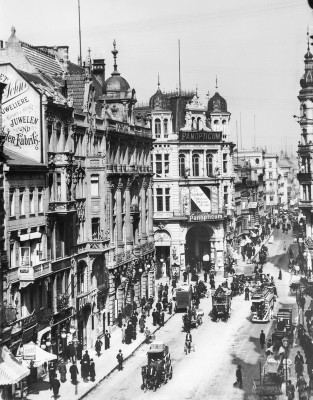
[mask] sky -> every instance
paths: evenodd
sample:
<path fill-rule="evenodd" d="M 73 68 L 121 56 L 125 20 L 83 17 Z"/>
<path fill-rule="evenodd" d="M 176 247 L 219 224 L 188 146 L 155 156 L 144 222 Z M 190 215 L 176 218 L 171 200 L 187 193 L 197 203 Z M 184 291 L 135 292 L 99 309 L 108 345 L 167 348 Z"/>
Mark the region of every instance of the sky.
<path fill-rule="evenodd" d="M 277 153 L 282 150 L 295 153 L 300 136 L 300 127 L 292 115 L 299 115 L 299 103 L 297 97 L 300 88 L 299 81 L 304 71 L 304 56 L 307 46 L 307 27 L 313 36 L 313 14 L 306 0 L 127 0 L 80 0 L 82 49 L 83 61 L 90 46 L 92 58 L 106 58 L 106 78 L 113 70 L 112 42 L 116 40 L 118 52 L 117 64 L 119 72 L 136 91 L 138 102 L 147 102 L 157 89 L 157 79 L 160 74 L 160 89 L 166 91 L 175 90 L 178 86 L 178 40 L 180 40 L 181 66 L 181 87 L 186 90 L 198 90 L 199 98 L 206 104 L 209 95 L 213 96 L 216 90 L 225 98 L 231 115 L 231 139 L 241 148 L 266 147 L 268 151 Z M 14 25 L 19 39 L 32 45 L 68 45 L 70 61 L 76 62 L 79 54 L 78 11 L 78 0 L 0 0 L 0 40 L 7 40 Z"/>

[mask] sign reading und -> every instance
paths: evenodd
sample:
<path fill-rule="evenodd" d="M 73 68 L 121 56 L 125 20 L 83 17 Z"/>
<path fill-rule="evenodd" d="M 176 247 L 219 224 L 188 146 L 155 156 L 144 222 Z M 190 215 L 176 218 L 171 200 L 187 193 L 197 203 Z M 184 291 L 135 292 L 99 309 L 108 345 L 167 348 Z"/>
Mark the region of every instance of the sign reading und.
<path fill-rule="evenodd" d="M 4 147 L 15 152 L 39 162 L 41 161 L 41 116 L 40 95 L 10 64 L 0 66 L 0 82 L 6 84 L 2 99 L 2 130 L 5 137 Z"/>
<path fill-rule="evenodd" d="M 190 142 L 188 141 L 197 142 L 220 142 L 222 139 L 222 132 L 217 132 L 197 131 L 180 131 L 179 134 L 179 140 L 181 141 L 185 141 Z"/>

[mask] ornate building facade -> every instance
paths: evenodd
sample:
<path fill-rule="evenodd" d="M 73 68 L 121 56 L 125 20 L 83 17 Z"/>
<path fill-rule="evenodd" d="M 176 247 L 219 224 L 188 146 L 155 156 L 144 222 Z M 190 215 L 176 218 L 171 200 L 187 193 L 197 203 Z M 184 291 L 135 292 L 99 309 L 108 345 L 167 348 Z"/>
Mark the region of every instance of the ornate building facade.
<path fill-rule="evenodd" d="M 224 266 L 226 246 L 226 237 L 233 223 L 233 151 L 234 145 L 230 140 L 228 125 L 230 117 L 225 100 L 217 93 L 211 98 L 206 106 L 200 102 L 195 92 L 186 92 L 162 93 L 159 86 L 157 92 L 150 98 L 149 106 L 136 109 L 135 118 L 151 118 L 152 135 L 155 140 L 152 158 L 152 163 L 154 174 L 154 227 L 157 265 L 158 275 L 165 274 L 171 277 L 173 273 L 183 271 L 188 264 L 193 267 L 211 260 L 219 269 Z"/>
<path fill-rule="evenodd" d="M 18 312 L 15 320 L 9 324 L 5 340 L 12 349 L 31 338 L 59 355 L 75 332 L 85 347 L 93 347 L 96 339 L 115 326 L 118 312 L 129 313 L 140 303 L 140 298 L 154 293 L 154 253 L 152 215 L 152 174 L 150 162 L 150 153 L 153 141 L 147 121 L 135 122 L 133 118 L 133 107 L 136 101 L 135 91 L 118 72 L 116 62 L 117 50 L 114 42 L 114 70 L 111 77 L 105 80 L 105 65 L 103 59 L 91 60 L 90 53 L 81 68 L 68 60 L 68 47 L 31 46 L 19 40 L 13 29 L 4 49 L 0 50 L 1 81 L 7 79 L 2 114 L 5 139 L 4 150 L 8 163 L 5 179 L 5 205 L 7 212 L 5 239 L 8 267 L 5 275 L 4 300 Z"/>

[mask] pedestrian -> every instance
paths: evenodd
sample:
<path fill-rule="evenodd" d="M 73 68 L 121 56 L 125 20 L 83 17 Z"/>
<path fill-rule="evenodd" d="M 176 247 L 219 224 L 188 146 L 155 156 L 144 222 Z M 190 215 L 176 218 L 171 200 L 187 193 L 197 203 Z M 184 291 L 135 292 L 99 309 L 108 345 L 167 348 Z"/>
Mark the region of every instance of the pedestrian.
<path fill-rule="evenodd" d="M 150 302 L 148 301 L 145 305 L 145 310 L 148 316 L 149 317 L 150 317 L 150 313 L 152 306 Z"/>
<path fill-rule="evenodd" d="M 122 328 L 123 324 L 123 315 L 121 311 L 122 310 L 119 310 L 118 315 L 118 327 Z"/>
<path fill-rule="evenodd" d="M 153 322 L 153 326 L 156 326 L 157 320 L 157 313 L 155 309 L 154 308 L 152 314 Z"/>
<path fill-rule="evenodd" d="M 60 379 L 63 384 L 66 380 L 66 376 L 67 370 L 66 365 L 63 359 L 62 359 L 60 364 L 59 365 L 58 370 L 60 374 Z"/>
<path fill-rule="evenodd" d="M 165 319 L 165 315 L 163 311 L 160 316 L 160 326 L 164 326 Z"/>
<path fill-rule="evenodd" d="M 278 279 L 281 280 L 282 280 L 282 271 L 280 267 L 279 272 Z"/>
<path fill-rule="evenodd" d="M 167 282 L 164 287 L 164 289 L 166 293 L 167 295 L 168 293 L 169 288 Z"/>
<path fill-rule="evenodd" d="M 67 355 L 68 359 L 70 359 L 72 363 L 75 361 L 75 349 L 74 344 L 70 341 L 67 347 Z"/>
<path fill-rule="evenodd" d="M 124 324 L 121 329 L 122 333 L 122 343 L 125 343 L 126 331 L 126 324 Z"/>
<path fill-rule="evenodd" d="M 161 302 L 159 300 L 156 305 L 156 307 L 157 311 L 161 312 L 162 306 Z"/>
<path fill-rule="evenodd" d="M 95 350 L 97 354 L 98 358 L 100 356 L 101 352 L 101 348 L 103 344 L 101 340 L 99 339 L 97 339 L 95 343 Z"/>
<path fill-rule="evenodd" d="M 267 348 L 268 350 L 271 346 L 272 348 L 272 341 L 270 337 L 267 342 Z"/>
<path fill-rule="evenodd" d="M 54 399 L 57 399 L 59 394 L 60 384 L 60 382 L 55 376 L 51 383 L 50 387 L 50 391 L 52 388 L 53 392 Z"/>
<path fill-rule="evenodd" d="M 144 297 L 143 296 L 140 302 L 141 311 L 143 312 L 146 302 L 146 298 Z"/>
<path fill-rule="evenodd" d="M 119 352 L 116 357 L 118 361 L 118 369 L 120 372 L 123 368 L 123 357 L 122 350 L 119 350 Z"/>
<path fill-rule="evenodd" d="M 294 361 L 295 367 L 295 372 L 297 376 L 297 378 L 299 378 L 303 372 L 304 359 L 300 352 L 301 351 L 298 351 Z"/>
<path fill-rule="evenodd" d="M 295 396 L 295 388 L 291 381 L 292 380 L 288 380 L 288 382 L 286 386 L 286 391 L 288 398 L 288 400 L 293 400 Z"/>
<path fill-rule="evenodd" d="M 265 335 L 263 330 L 261 330 L 260 337 L 259 339 L 260 343 L 261 349 L 264 349 L 265 341 L 266 341 L 265 339 Z"/>
<path fill-rule="evenodd" d="M 245 290 L 244 288 L 245 294 L 245 300 L 249 300 L 249 295 L 250 291 L 248 286 L 246 286 Z"/>
<path fill-rule="evenodd" d="M 238 388 L 242 389 L 242 375 L 241 366 L 239 365 L 237 366 L 236 375 L 236 382 L 234 383 L 234 387 L 240 387 Z"/>
<path fill-rule="evenodd" d="M 55 372 L 55 367 L 53 362 L 49 362 L 48 369 L 49 371 L 49 375 L 50 389 L 52 384 L 54 378 L 55 378 L 56 373 Z"/>
<path fill-rule="evenodd" d="M 93 383 L 95 380 L 96 373 L 95 372 L 95 364 L 92 358 L 90 359 L 89 374 L 90 378 Z"/>
<path fill-rule="evenodd" d="M 145 338 L 147 344 L 150 343 L 150 337 L 151 333 L 148 328 L 149 327 L 146 327 L 144 332 L 145 336 L 146 340 Z"/>
<path fill-rule="evenodd" d="M 76 355 L 77 353 L 77 359 L 80 360 L 82 359 L 82 355 L 83 347 L 81 342 L 80 340 L 77 346 Z"/>
<path fill-rule="evenodd" d="M 207 273 L 205 270 L 204 275 L 204 282 L 207 283 Z"/>
<path fill-rule="evenodd" d="M 86 361 L 89 365 L 90 361 L 90 357 L 88 353 L 88 350 L 86 350 L 84 355 L 83 356 L 83 361 Z"/>
<path fill-rule="evenodd" d="M 89 370 L 89 364 L 86 360 L 82 360 L 81 363 L 81 375 L 83 379 L 84 382 L 88 382 Z"/>
<path fill-rule="evenodd" d="M 162 301 L 163 306 L 163 310 L 166 311 L 167 307 L 167 299 L 165 296 Z"/>
<path fill-rule="evenodd" d="M 296 386 L 298 389 L 299 395 L 299 399 L 307 399 L 307 384 L 305 379 L 304 378 L 302 373 L 301 373 L 297 381 Z"/>
<path fill-rule="evenodd" d="M 108 331 L 107 329 L 105 332 L 105 350 L 106 350 L 110 348 L 110 340 L 111 336 L 109 332 Z"/>
<path fill-rule="evenodd" d="M 143 333 L 145 328 L 145 316 L 143 315 L 142 314 L 139 320 L 139 329 L 141 333 Z"/>
<path fill-rule="evenodd" d="M 168 311 L 171 316 L 172 312 L 172 309 L 173 305 L 171 300 L 170 302 L 169 300 Z"/>
<path fill-rule="evenodd" d="M 77 367 L 76 364 L 73 363 L 70 368 L 69 371 L 71 375 L 71 380 L 73 384 L 77 384 L 77 376 L 79 372 Z"/>

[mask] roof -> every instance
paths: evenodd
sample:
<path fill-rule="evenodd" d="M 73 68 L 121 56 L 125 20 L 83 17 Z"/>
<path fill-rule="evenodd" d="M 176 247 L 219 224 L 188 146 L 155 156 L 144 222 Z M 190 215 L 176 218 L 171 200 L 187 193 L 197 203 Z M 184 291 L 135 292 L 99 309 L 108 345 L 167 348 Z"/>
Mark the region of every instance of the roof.
<path fill-rule="evenodd" d="M 2 346 L 4 347 L 0 347 L 0 386 L 5 385 L 9 385 L 17 383 L 26 377 L 30 374 L 30 370 L 26 367 L 20 364 L 17 360 L 12 354 L 6 346 Z"/>
<path fill-rule="evenodd" d="M 19 154 L 7 149 L 4 149 L 4 153 L 3 156 L 5 161 L 7 165 L 12 166 L 18 166 L 18 167 L 22 166 L 27 168 L 28 167 L 42 169 L 46 169 L 47 167 L 43 164 L 39 163 L 34 160 Z"/>
<path fill-rule="evenodd" d="M 213 97 L 209 99 L 208 104 L 208 112 L 227 112 L 227 103 L 225 99 L 217 92 L 216 92 Z"/>
<path fill-rule="evenodd" d="M 56 57 L 47 51 L 42 50 L 21 41 L 21 45 L 24 53 L 31 64 L 37 69 L 42 72 L 52 75 L 63 74 L 63 70 L 59 62 Z"/>

